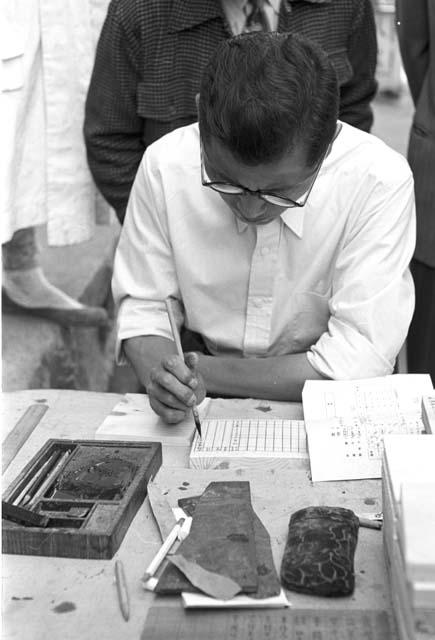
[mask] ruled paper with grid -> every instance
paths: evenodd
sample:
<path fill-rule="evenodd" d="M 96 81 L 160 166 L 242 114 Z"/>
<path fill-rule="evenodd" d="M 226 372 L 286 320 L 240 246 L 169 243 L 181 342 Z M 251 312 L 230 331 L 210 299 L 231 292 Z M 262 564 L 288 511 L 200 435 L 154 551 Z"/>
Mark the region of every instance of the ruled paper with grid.
<path fill-rule="evenodd" d="M 266 459 L 282 459 L 291 458 L 308 459 L 307 442 L 304 421 L 275 418 L 223 418 L 218 419 L 206 419 L 202 421 L 202 439 L 196 433 L 190 455 L 190 466 L 194 468 L 207 468 L 213 466 L 213 461 L 249 459 L 259 458 Z"/>

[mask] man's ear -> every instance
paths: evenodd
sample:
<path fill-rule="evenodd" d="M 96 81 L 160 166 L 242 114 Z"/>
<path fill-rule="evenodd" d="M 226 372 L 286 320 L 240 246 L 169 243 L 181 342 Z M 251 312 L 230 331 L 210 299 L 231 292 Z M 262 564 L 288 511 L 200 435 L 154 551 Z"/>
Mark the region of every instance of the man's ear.
<path fill-rule="evenodd" d="M 200 95 L 198 92 L 195 96 L 195 102 L 197 110 L 198 112 L 199 110 L 199 103 Z"/>

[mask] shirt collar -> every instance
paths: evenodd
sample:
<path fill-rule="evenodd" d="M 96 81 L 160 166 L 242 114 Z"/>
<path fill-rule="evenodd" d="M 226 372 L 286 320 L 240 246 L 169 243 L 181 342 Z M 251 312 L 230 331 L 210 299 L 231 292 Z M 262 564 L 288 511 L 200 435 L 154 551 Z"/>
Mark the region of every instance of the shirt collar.
<path fill-rule="evenodd" d="M 297 237 L 302 238 L 303 234 L 303 230 L 305 213 L 305 207 L 296 207 L 290 208 L 284 210 L 280 217 L 286 226 L 290 228 Z M 235 217 L 236 224 L 238 232 L 242 234 L 247 228 L 249 224 Z"/>
<path fill-rule="evenodd" d="M 193 2 L 190 0 L 179 0 L 173 3 L 173 8 L 168 23 L 168 32 L 172 33 L 185 30 L 212 19 L 224 16 L 222 7 L 220 2 L 216 0 L 202 0 L 199 2 Z"/>
<path fill-rule="evenodd" d="M 272 7 L 276 14 L 278 14 L 280 9 L 281 1 L 282 0 L 267 0 L 267 3 Z"/>
<path fill-rule="evenodd" d="M 221 0 L 221 4 L 224 5 L 228 3 L 232 3 L 236 5 L 241 10 L 242 10 L 249 0 Z M 282 0 L 265 0 L 265 3 L 270 5 L 276 12 L 279 12 L 280 7 L 281 3 Z"/>
<path fill-rule="evenodd" d="M 225 10 L 225 5 L 229 5 L 234 4 L 241 12 L 249 0 L 221 0 L 221 4 Z M 265 4 L 270 5 L 277 15 L 279 12 L 282 0 L 265 0 Z M 322 2 L 323 0 L 319 0 Z M 311 1 L 313 0 L 308 0 Z"/>
<path fill-rule="evenodd" d="M 314 4 L 321 4 L 326 3 L 324 4 L 330 3 L 334 0 L 284 0 L 288 3 L 293 4 L 302 1 Z"/>
<path fill-rule="evenodd" d="M 202 23 L 219 17 L 224 19 L 224 14 L 221 2 L 217 0 L 201 0 L 201 2 L 193 2 L 190 0 L 179 0 L 174 3 L 168 23 L 168 32 L 172 33 L 188 29 Z M 301 0 L 269 0 L 269 4 L 273 7 L 275 11 L 279 11 L 281 3 L 284 5 L 284 9 Z M 329 3 L 333 0 L 302 0 L 306 2 L 317 4 Z"/>
<path fill-rule="evenodd" d="M 281 214 L 281 218 L 284 223 L 300 238 L 302 238 L 303 234 L 304 221 L 306 208 L 307 204 L 305 207 L 300 207 L 288 208 Z"/>

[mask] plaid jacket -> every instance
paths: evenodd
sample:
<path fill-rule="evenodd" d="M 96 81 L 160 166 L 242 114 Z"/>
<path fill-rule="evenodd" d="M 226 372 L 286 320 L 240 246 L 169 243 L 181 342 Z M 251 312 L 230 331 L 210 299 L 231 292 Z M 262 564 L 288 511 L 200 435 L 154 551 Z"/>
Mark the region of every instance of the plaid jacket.
<path fill-rule="evenodd" d="M 219 0 L 112 0 L 100 37 L 87 98 L 84 129 L 89 165 L 97 185 L 105 198 L 115 209 L 122 223 L 130 190 L 145 147 L 173 129 L 196 121 L 195 96 L 198 92 L 202 70 L 220 42 L 232 35 Z M 368 131 L 373 119 L 370 103 L 376 91 L 375 70 L 377 53 L 376 34 L 371 0 L 282 0 L 278 25 L 279 32 L 298 32 L 314 40 L 327 51 L 336 69 L 340 87 L 340 119 Z"/>

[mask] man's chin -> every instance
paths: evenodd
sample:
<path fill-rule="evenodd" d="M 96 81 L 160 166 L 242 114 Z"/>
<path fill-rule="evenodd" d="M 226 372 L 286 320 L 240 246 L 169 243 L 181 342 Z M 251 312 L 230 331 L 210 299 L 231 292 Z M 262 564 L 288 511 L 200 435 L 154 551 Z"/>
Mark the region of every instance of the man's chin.
<path fill-rule="evenodd" d="M 235 212 L 234 211 L 234 215 L 241 221 L 251 225 L 258 226 L 266 225 L 271 222 L 277 217 L 275 216 L 270 216 L 252 219 L 248 218 L 246 218 Z"/>

